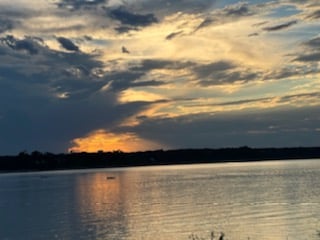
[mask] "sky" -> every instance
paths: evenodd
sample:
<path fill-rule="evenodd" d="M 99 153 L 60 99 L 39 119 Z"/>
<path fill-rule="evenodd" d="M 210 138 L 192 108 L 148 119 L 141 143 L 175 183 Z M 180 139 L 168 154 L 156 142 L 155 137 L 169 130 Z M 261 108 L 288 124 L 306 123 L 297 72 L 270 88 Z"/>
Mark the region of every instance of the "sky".
<path fill-rule="evenodd" d="M 22 151 L 37 151 L 58 153 L 85 151 L 89 152 L 121 150 L 127 152 L 161 149 L 242 147 L 282 147 L 315 146 L 320 144 L 320 2 L 316 0 L 198 0 L 38 0 L 0 0 L 0 154 L 16 154 Z"/>

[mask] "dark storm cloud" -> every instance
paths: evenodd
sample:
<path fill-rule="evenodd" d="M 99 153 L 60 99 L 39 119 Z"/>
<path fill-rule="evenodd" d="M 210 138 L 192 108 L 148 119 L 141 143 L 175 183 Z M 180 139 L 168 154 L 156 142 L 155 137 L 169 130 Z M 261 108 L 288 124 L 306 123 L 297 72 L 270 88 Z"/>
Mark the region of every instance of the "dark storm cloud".
<path fill-rule="evenodd" d="M 216 147 L 236 147 L 246 145 L 254 147 L 264 147 L 268 146 L 272 147 L 281 146 L 310 146 L 318 144 L 318 134 L 317 129 L 319 128 L 320 108 L 318 107 L 303 108 L 279 109 L 245 112 L 206 114 L 202 114 L 190 115 L 173 118 L 142 118 L 140 125 L 134 127 L 122 128 L 121 131 L 129 131 L 134 132 L 145 138 L 164 143 L 164 144 L 173 148 L 193 148 Z"/>
<path fill-rule="evenodd" d="M 112 19 L 116 20 L 122 23 L 122 24 L 137 27 L 145 27 L 153 24 L 158 22 L 158 21 L 154 14 L 151 13 L 147 14 L 140 14 L 131 12 L 123 7 L 121 7 L 114 9 L 110 10 L 109 15 Z"/>
<path fill-rule="evenodd" d="M 23 51 L 33 55 L 38 53 L 40 46 L 39 42 L 40 43 L 43 42 L 42 39 L 38 38 L 26 37 L 28 38 L 22 39 L 16 39 L 14 36 L 10 35 L 5 36 L 7 37 L 0 38 L 1 43 L 9 47 L 14 50 Z"/>
<path fill-rule="evenodd" d="M 106 0 L 62 0 L 56 5 L 60 8 L 66 8 L 71 10 L 75 10 L 82 9 L 82 8 L 86 9 L 90 8 L 95 7 L 98 5 L 104 4 L 108 1 Z"/>
<path fill-rule="evenodd" d="M 74 52 L 70 53 L 54 51 L 50 49 L 44 44 L 40 45 L 38 42 L 38 38 L 27 38 L 19 40 L 12 36 L 8 36 L 10 41 L 8 47 L 8 37 L 3 41 L 1 41 L 0 49 L 3 51 L 3 58 L 6 64 L 3 64 L 3 72 L 11 73 L 15 76 L 16 82 L 20 79 L 24 79 L 23 75 L 27 76 L 28 81 L 33 83 L 37 82 L 42 83 L 48 87 L 52 88 L 51 91 L 54 91 L 61 83 L 60 90 L 68 87 L 68 91 L 80 91 L 82 85 L 84 89 L 90 89 L 90 86 L 94 86 L 99 81 L 94 81 L 90 82 L 88 79 L 89 77 L 93 80 L 97 78 L 94 73 L 95 71 L 103 66 L 101 62 L 94 60 L 94 56 L 78 52 Z M 31 58 L 25 55 L 25 51 L 20 51 L 27 49 L 28 51 L 35 52 L 42 56 Z M 21 42 L 24 44 L 17 44 L 22 47 L 16 48 L 16 42 Z M 19 65 L 19 68 L 15 68 L 15 65 Z M 12 46 L 12 42 L 15 44 Z M 25 44 L 26 41 L 29 44 Z"/>
<path fill-rule="evenodd" d="M 146 102 L 119 104 L 117 99 L 121 87 L 105 90 L 101 90 L 112 78 L 115 82 L 119 79 L 124 81 L 128 75 L 114 74 L 109 79 L 101 69 L 101 74 L 94 74 L 105 65 L 96 59 L 95 55 L 86 54 L 79 51 L 66 52 L 51 50 L 45 44 L 41 44 L 31 38 L 17 39 L 13 35 L 0 40 L 0 48 L 2 63 L 0 67 L 0 74 L 1 78 L 0 85 L 0 130 L 1 152 L 14 154 L 25 149 L 30 150 L 50 151 L 59 152 L 65 151 L 70 141 L 75 138 L 84 136 L 94 129 L 107 128 L 138 112 L 151 104 Z M 156 85 L 161 83 L 148 81 L 139 83 L 141 85 Z M 140 85 L 133 82 L 140 76 L 132 76 L 133 85 Z M 29 53 L 38 53 L 30 57 Z"/>
<path fill-rule="evenodd" d="M 285 29 L 290 27 L 298 23 L 296 20 L 294 20 L 283 24 L 275 25 L 276 26 L 266 27 L 262 29 L 265 31 L 277 31 Z"/>
<path fill-rule="evenodd" d="M 79 51 L 79 47 L 73 43 L 70 39 L 62 37 L 58 37 L 57 40 L 63 48 L 69 51 Z"/>

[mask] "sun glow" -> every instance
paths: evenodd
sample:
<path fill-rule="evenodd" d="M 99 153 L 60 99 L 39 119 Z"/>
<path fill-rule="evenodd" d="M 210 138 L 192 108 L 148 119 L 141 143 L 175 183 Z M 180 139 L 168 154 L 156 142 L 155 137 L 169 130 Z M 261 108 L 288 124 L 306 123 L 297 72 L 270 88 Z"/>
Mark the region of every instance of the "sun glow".
<path fill-rule="evenodd" d="M 68 151 L 77 152 L 88 152 L 107 151 L 111 151 L 120 150 L 126 152 L 141 151 L 161 148 L 161 144 L 157 143 L 141 138 L 134 133 L 122 133 L 116 134 L 107 132 L 103 130 L 97 130 L 82 138 L 77 138 L 72 141 L 72 146 Z"/>

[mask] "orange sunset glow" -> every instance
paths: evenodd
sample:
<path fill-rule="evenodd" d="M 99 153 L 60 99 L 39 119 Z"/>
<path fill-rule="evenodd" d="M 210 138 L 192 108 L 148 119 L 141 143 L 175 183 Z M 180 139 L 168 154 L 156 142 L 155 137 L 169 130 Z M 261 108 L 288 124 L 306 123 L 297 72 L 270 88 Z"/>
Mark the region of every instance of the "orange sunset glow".
<path fill-rule="evenodd" d="M 83 138 L 78 138 L 72 141 L 74 146 L 69 149 L 69 151 L 76 152 L 88 152 L 107 151 L 111 151 L 120 150 L 126 152 L 141 151 L 151 149 L 155 149 L 160 147 L 160 145 L 144 139 L 140 138 L 133 133 L 123 133 L 119 134 L 109 133 L 103 130 L 99 130 L 94 132 Z"/>

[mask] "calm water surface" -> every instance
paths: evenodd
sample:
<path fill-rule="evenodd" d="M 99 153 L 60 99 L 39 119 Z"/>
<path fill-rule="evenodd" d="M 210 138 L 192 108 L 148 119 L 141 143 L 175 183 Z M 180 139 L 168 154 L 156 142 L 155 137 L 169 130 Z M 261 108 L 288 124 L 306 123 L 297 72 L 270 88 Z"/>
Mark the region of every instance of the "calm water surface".
<path fill-rule="evenodd" d="M 191 232 L 209 240 L 212 229 L 218 233 L 223 230 L 229 240 L 243 239 L 298 240 L 320 239 L 316 232 L 320 229 L 320 160 L 306 160 L 302 161 L 285 161 L 250 163 L 240 163 L 176 166 L 127 168 L 123 169 L 67 171 L 39 173 L 0 174 L 0 239 L 43 240 L 57 239 L 138 240 L 187 240 Z"/>

